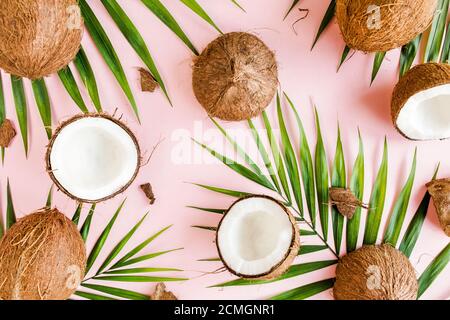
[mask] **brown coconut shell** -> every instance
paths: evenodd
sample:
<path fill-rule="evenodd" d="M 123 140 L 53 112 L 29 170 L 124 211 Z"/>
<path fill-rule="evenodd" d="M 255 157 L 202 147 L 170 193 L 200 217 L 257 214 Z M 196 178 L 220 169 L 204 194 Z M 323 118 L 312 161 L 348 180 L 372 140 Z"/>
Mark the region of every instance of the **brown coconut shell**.
<path fill-rule="evenodd" d="M 374 245 L 365 246 L 344 256 L 338 263 L 336 271 L 336 279 L 333 290 L 334 296 L 337 300 L 416 300 L 418 291 L 418 282 L 416 278 L 415 271 L 407 257 L 397 249 L 388 244 Z"/>
<path fill-rule="evenodd" d="M 51 179 L 58 189 L 75 201 L 82 203 L 99 203 L 113 198 L 118 195 L 123 193 L 135 180 L 139 172 L 142 161 L 141 150 L 137 139 L 133 132 L 121 121 L 105 113 L 88 113 L 86 114 L 79 114 L 61 123 L 55 131 L 48 145 L 45 157 L 46 169 Z M 81 119 L 88 117 L 93 117 L 106 119 L 113 122 L 122 128 L 132 139 L 138 154 L 139 161 L 135 171 L 130 181 L 119 190 L 108 196 L 94 201 L 77 197 L 73 195 L 66 189 L 62 186 L 53 173 L 50 158 L 54 142 L 62 130 L 68 125 Z"/>
<path fill-rule="evenodd" d="M 86 261 L 86 252 L 83 240 L 74 223 L 56 209 L 50 209 L 46 208 L 31 214 L 17 221 L 9 230 L 0 241 L 0 300 L 61 300 L 69 298 L 75 291 L 84 277 Z"/>
<path fill-rule="evenodd" d="M 450 237 L 450 178 L 434 180 L 426 184 L 426 186 L 432 198 L 441 226 L 444 231 L 446 235 Z"/>
<path fill-rule="evenodd" d="M 345 42 L 350 48 L 366 52 L 375 52 L 386 51 L 403 46 L 425 31 L 430 26 L 436 11 L 438 0 L 336 0 L 336 15 L 339 26 Z M 379 28 L 369 28 L 368 22 L 371 18 L 372 12 L 368 12 L 370 7 L 374 5 L 380 7 L 380 21 L 381 23 Z"/>
<path fill-rule="evenodd" d="M 278 72 L 274 53 L 258 38 L 252 34 L 240 32 L 234 32 L 223 35 L 211 42 L 196 60 L 193 69 L 193 89 L 197 99 L 210 116 L 230 121 L 238 121 L 252 118 L 260 114 L 271 102 L 276 92 L 278 84 Z"/>
<path fill-rule="evenodd" d="M 425 64 L 420 64 L 414 67 L 405 74 L 400 80 L 395 87 L 392 95 L 391 106 L 391 115 L 393 123 L 396 129 L 405 137 L 412 140 L 412 139 L 405 135 L 397 126 L 397 119 L 403 107 L 409 99 L 409 98 L 422 91 L 443 85 L 450 84 L 450 65 L 443 63 L 427 63 Z"/>
<path fill-rule="evenodd" d="M 241 278 L 251 280 L 272 280 L 278 278 L 288 270 L 297 256 L 300 248 L 300 232 L 295 218 L 285 206 L 279 201 L 271 197 L 264 195 L 253 195 L 241 198 L 234 202 L 224 214 L 218 226 L 216 234 L 216 245 L 220 259 L 229 272 Z M 293 228 L 293 236 L 290 247 L 284 258 L 269 271 L 265 273 L 257 275 L 246 275 L 238 273 L 229 266 L 228 266 L 221 253 L 218 243 L 218 235 L 223 220 L 233 206 L 239 202 L 251 198 L 264 198 L 272 201 L 278 204 L 285 212 L 288 216 Z"/>
<path fill-rule="evenodd" d="M 41 78 L 57 72 L 69 64 L 74 58 L 79 50 L 83 32 L 83 24 L 77 0 L 5 0 L 0 2 L 0 68 L 11 74 L 32 79 Z"/>

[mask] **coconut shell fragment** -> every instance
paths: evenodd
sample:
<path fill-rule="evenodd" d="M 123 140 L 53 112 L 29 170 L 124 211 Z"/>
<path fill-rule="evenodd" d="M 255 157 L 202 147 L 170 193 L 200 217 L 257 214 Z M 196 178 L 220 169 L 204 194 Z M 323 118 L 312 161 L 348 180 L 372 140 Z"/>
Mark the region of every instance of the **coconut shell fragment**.
<path fill-rule="evenodd" d="M 178 299 L 172 292 L 168 291 L 166 291 L 166 287 L 164 283 L 158 283 L 157 285 L 154 293 L 150 295 L 150 299 L 153 300 L 178 300 Z"/>
<path fill-rule="evenodd" d="M 428 191 L 432 197 L 441 226 L 444 231 L 446 235 L 450 237 L 450 178 L 434 180 L 426 184 Z"/>
<path fill-rule="evenodd" d="M 154 78 L 149 71 L 143 68 L 139 68 L 140 76 L 141 90 L 144 92 L 153 92 L 159 87 L 158 83 Z"/>
<path fill-rule="evenodd" d="M 278 72 L 274 53 L 258 38 L 252 34 L 241 32 L 235 32 L 223 35 L 211 42 L 196 60 L 193 69 L 193 89 L 197 99 L 210 116 L 230 121 L 238 121 L 248 119 L 259 115 L 271 102 L 276 92 L 278 84 Z"/>
<path fill-rule="evenodd" d="M 152 205 L 154 204 L 156 200 L 155 196 L 153 192 L 153 189 L 150 183 L 145 183 L 147 184 L 142 184 L 140 187 L 143 192 L 149 201 L 150 205 Z"/>
<path fill-rule="evenodd" d="M 331 200 L 331 204 L 336 206 L 338 211 L 344 216 L 349 219 L 353 219 L 352 218 L 355 213 L 357 208 L 368 208 L 367 205 L 363 204 L 353 193 L 350 189 L 331 187 L 329 190 L 329 196 Z"/>
<path fill-rule="evenodd" d="M 12 1 L 2 0 L 0 4 L 0 68 L 11 74 L 32 79 L 37 79 L 57 72 L 69 64 L 75 57 L 80 47 L 83 31 L 83 22 L 77 0 L 16 0 Z"/>
<path fill-rule="evenodd" d="M 5 148 L 9 147 L 13 139 L 16 135 L 16 131 L 13 124 L 9 119 L 5 119 L 1 125 L 0 126 L 0 147 Z"/>
<path fill-rule="evenodd" d="M 86 252 L 83 240 L 74 223 L 56 209 L 50 209 L 46 208 L 31 214 L 17 221 L 9 230 L 0 241 L 0 300 L 61 300 L 68 299 L 75 291 L 84 277 L 86 261 Z"/>
<path fill-rule="evenodd" d="M 374 245 L 365 246 L 344 256 L 338 263 L 336 271 L 336 279 L 333 290 L 334 297 L 338 300 L 416 300 L 418 291 L 418 282 L 416 278 L 415 271 L 407 257 L 397 249 L 388 244 Z"/>
<path fill-rule="evenodd" d="M 412 140 L 419 140 L 442 139 L 450 137 L 450 107 L 448 112 L 445 112 L 446 105 L 439 99 L 448 99 L 450 102 L 450 65 L 443 63 L 427 63 L 417 65 L 406 73 L 400 80 L 395 87 L 392 95 L 391 106 L 391 114 L 393 123 L 396 129 L 405 137 Z M 427 109 L 417 109 L 415 105 L 426 102 L 428 100 L 433 102 L 425 104 Z M 438 106 L 443 103 L 443 108 Z M 416 111 L 416 115 L 412 114 Z"/>
<path fill-rule="evenodd" d="M 403 46 L 425 31 L 430 26 L 436 10 L 438 1 L 436 0 L 336 0 L 336 17 L 345 42 L 350 48 L 366 52 L 382 52 Z"/>

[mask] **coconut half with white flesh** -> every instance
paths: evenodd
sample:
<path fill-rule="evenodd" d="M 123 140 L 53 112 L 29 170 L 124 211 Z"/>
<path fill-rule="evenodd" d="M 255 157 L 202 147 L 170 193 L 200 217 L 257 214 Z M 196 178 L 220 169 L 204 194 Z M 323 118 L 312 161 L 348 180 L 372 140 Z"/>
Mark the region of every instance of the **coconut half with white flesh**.
<path fill-rule="evenodd" d="M 117 119 L 104 114 L 88 114 L 76 116 L 63 123 L 55 132 L 48 147 L 46 157 L 47 170 L 51 178 L 61 191 L 73 199 L 80 202 L 95 203 L 109 199 L 125 191 L 134 180 L 139 171 L 141 159 L 138 141 L 130 129 Z"/>
<path fill-rule="evenodd" d="M 242 278 L 249 279 L 274 279 L 283 274 L 290 266 L 298 254 L 299 246 L 299 230 L 295 219 L 283 204 L 272 198 L 265 196 L 252 196 L 237 200 L 227 211 L 218 226 L 216 242 L 220 257 L 226 268 L 232 273 Z"/>
<path fill-rule="evenodd" d="M 394 125 L 402 135 L 411 140 L 433 140 L 450 138 L 450 65 L 441 63 L 428 63 L 419 65 L 413 68 L 404 75 L 394 89 L 391 106 L 391 112 Z"/>

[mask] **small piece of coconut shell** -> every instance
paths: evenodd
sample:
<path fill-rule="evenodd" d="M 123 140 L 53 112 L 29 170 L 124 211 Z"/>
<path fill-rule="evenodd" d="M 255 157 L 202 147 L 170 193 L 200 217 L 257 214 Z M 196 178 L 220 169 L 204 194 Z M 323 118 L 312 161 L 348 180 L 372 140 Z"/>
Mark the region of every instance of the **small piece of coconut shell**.
<path fill-rule="evenodd" d="M 400 251 L 388 244 L 382 245 L 373 245 L 365 246 L 344 256 L 340 259 L 336 269 L 336 279 L 333 290 L 334 297 L 338 300 L 417 300 L 418 284 L 414 268 L 406 256 Z"/>
<path fill-rule="evenodd" d="M 153 294 L 150 295 L 151 300 L 178 300 L 178 299 L 172 292 L 168 291 L 166 291 L 166 287 L 164 283 L 158 283 Z"/>
<path fill-rule="evenodd" d="M 356 210 L 359 207 L 367 208 L 367 206 L 360 201 L 353 193 L 350 189 L 331 187 L 329 190 L 329 195 L 331 200 L 331 204 L 336 205 L 337 209 L 341 214 L 351 220 Z"/>
<path fill-rule="evenodd" d="M 9 147 L 13 139 L 16 135 L 16 131 L 14 128 L 13 123 L 9 119 L 5 119 L 1 125 L 0 128 L 0 147 L 6 148 Z"/>
<path fill-rule="evenodd" d="M 441 226 L 444 231 L 446 235 L 450 237 L 450 178 L 446 178 L 444 179 L 434 180 L 426 184 L 428 191 L 433 199 L 434 204 Z"/>
<path fill-rule="evenodd" d="M 420 64 L 414 67 L 405 74 L 400 80 L 395 87 L 392 95 L 391 106 L 391 115 L 393 123 L 396 129 L 405 137 L 412 140 L 412 139 L 403 133 L 397 125 L 397 119 L 402 109 L 410 98 L 420 92 L 442 85 L 450 84 L 450 65 L 443 63 L 428 63 L 424 64 Z"/>
<path fill-rule="evenodd" d="M 257 37 L 251 34 L 242 32 L 233 32 L 221 36 L 211 42 L 196 60 L 193 69 L 192 83 L 194 92 L 197 99 L 211 117 L 215 117 L 229 121 L 238 121 L 252 118 L 259 115 L 272 101 L 278 86 L 278 72 L 274 53 Z"/>
<path fill-rule="evenodd" d="M 159 86 L 158 82 L 155 80 L 149 71 L 143 68 L 139 68 L 140 75 L 141 79 L 140 78 L 141 86 L 141 90 L 144 92 L 154 92 Z"/>
<path fill-rule="evenodd" d="M 152 187 L 150 183 L 145 183 L 147 184 L 142 184 L 140 187 L 141 189 L 149 200 L 150 201 L 150 205 L 152 205 L 155 203 L 156 199 L 153 192 Z"/>

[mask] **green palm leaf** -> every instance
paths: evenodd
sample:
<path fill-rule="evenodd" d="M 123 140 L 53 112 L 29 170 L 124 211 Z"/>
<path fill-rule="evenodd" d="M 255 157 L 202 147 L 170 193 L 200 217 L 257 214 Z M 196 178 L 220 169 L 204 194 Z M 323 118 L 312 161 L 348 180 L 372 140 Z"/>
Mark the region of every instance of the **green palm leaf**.
<path fill-rule="evenodd" d="M 328 279 L 313 283 L 302 286 L 285 292 L 270 298 L 270 300 L 303 300 L 322 292 L 329 289 L 333 287 L 335 280 L 334 278 L 332 279 Z"/>
<path fill-rule="evenodd" d="M 336 1 L 332 0 L 329 5 L 323 18 L 319 27 L 319 29 L 316 35 L 311 49 L 313 49 L 320 37 L 324 31 L 328 26 L 334 17 L 336 8 Z"/>
<path fill-rule="evenodd" d="M 401 50 L 400 63 L 400 77 L 402 77 L 411 67 L 414 61 L 419 49 L 421 40 L 422 39 L 422 35 L 423 34 L 419 35 L 413 40 L 409 43 L 403 46 Z"/>
<path fill-rule="evenodd" d="M 293 191 L 295 200 L 298 208 L 300 212 L 300 216 L 303 217 L 303 204 L 300 178 L 300 174 L 295 153 L 291 142 L 289 136 L 284 120 L 282 113 L 281 107 L 281 103 L 280 98 L 277 92 L 277 112 L 282 144 L 283 157 L 285 161 L 291 187 Z"/>
<path fill-rule="evenodd" d="M 316 208 L 315 204 L 316 200 L 315 194 L 314 171 L 311 153 L 304 128 L 300 117 L 297 110 L 292 102 L 285 92 L 284 95 L 294 113 L 299 131 L 300 143 L 299 150 L 300 168 L 307 206 L 313 227 L 315 227 L 316 221 Z"/>
<path fill-rule="evenodd" d="M 13 202 L 10 185 L 8 178 L 7 183 L 7 199 L 6 218 L 6 230 L 9 230 L 11 227 L 16 221 L 16 215 Z"/>
<path fill-rule="evenodd" d="M 372 189 L 372 192 L 369 203 L 369 208 L 367 216 L 363 243 L 366 245 L 371 245 L 375 243 L 377 239 L 379 229 L 384 208 L 386 193 L 387 180 L 388 164 L 388 152 L 387 141 L 385 137 L 384 146 L 382 160 L 378 171 L 377 176 Z"/>
<path fill-rule="evenodd" d="M 404 253 L 409 258 L 414 248 L 420 234 L 421 229 L 428 211 L 431 195 L 427 192 L 426 192 L 416 212 L 407 229 L 400 245 L 399 250 Z M 436 170 L 432 179 L 435 180 L 439 169 L 439 165 Z"/>
<path fill-rule="evenodd" d="M 205 11 L 198 3 L 196 0 L 179 0 L 183 3 L 200 17 L 204 20 L 209 24 L 221 34 L 223 34 L 223 33 L 214 22 L 211 18 Z"/>
<path fill-rule="evenodd" d="M 165 254 L 184 249 L 182 248 L 177 248 L 175 249 L 167 250 L 148 254 L 131 259 L 125 260 L 122 262 L 117 262 L 114 266 L 109 269 L 112 269 L 119 268 L 132 265 L 135 264 L 152 259 Z"/>
<path fill-rule="evenodd" d="M 384 237 L 383 242 L 391 244 L 395 247 L 397 243 L 402 227 L 408 206 L 415 175 L 416 165 L 417 149 L 414 154 L 414 157 L 410 174 L 407 181 L 398 198 L 394 206 Z"/>
<path fill-rule="evenodd" d="M 301 245 L 299 251 L 299 255 L 302 255 L 316 252 L 328 249 L 329 248 L 325 245 Z"/>
<path fill-rule="evenodd" d="M 247 11 L 239 4 L 237 0 L 232 0 L 230 1 L 240 9 L 245 12 Z"/>
<path fill-rule="evenodd" d="M 226 209 L 219 209 L 209 208 L 205 208 L 194 206 L 186 206 L 189 208 L 196 209 L 201 211 L 213 213 L 219 214 L 223 214 L 228 210 Z"/>
<path fill-rule="evenodd" d="M 74 223 L 74 224 L 78 226 L 79 221 L 82 209 L 82 203 L 81 203 L 79 204 L 78 204 L 75 212 L 72 218 L 72 220 Z"/>
<path fill-rule="evenodd" d="M 90 209 L 88 213 L 87 217 L 82 227 L 80 232 L 84 241 L 86 241 L 89 234 L 90 228 L 91 225 L 94 212 L 95 212 L 96 204 L 92 204 Z"/>
<path fill-rule="evenodd" d="M 441 57 L 441 62 L 444 63 L 450 63 L 450 22 L 447 27 L 446 36 L 446 38 L 444 42 L 443 49 Z"/>
<path fill-rule="evenodd" d="M 158 0 L 142 0 L 145 6 L 153 12 L 157 18 L 158 18 L 178 36 L 195 55 L 199 55 L 199 53 L 188 37 L 184 32 L 180 26 L 171 14 L 162 3 Z"/>
<path fill-rule="evenodd" d="M 377 52 L 375 55 L 372 72 L 371 79 L 371 84 L 373 83 L 378 73 L 386 55 L 386 52 Z"/>
<path fill-rule="evenodd" d="M 109 297 L 101 295 L 90 293 L 82 291 L 76 291 L 75 294 L 83 298 L 85 298 L 91 300 L 116 300 L 116 299 Z"/>
<path fill-rule="evenodd" d="M 315 109 L 315 117 L 317 136 L 317 140 L 315 154 L 315 174 L 317 194 L 318 202 L 319 214 L 322 230 L 323 237 L 326 242 L 328 238 L 329 203 L 329 191 L 328 193 L 329 183 L 328 162 L 325 149 L 321 130 L 319 117 L 317 109 Z"/>
<path fill-rule="evenodd" d="M 83 48 L 81 46 L 80 50 L 74 60 L 74 64 L 79 74 L 81 79 L 88 91 L 90 97 L 97 111 L 98 112 L 102 112 L 102 108 L 99 95 L 96 79 L 90 63 L 86 54 Z"/>
<path fill-rule="evenodd" d="M 164 93 L 171 105 L 171 101 L 162 78 L 150 53 L 140 33 L 131 20 L 117 2 L 116 0 L 101 0 L 104 6 L 129 43 L 133 47 L 135 51 L 145 64 L 156 81 Z"/>
<path fill-rule="evenodd" d="M 85 273 L 87 274 L 91 268 L 101 251 L 107 239 L 116 220 L 119 214 L 122 209 L 125 202 L 125 200 L 123 200 L 108 224 L 105 228 L 95 244 L 93 248 L 88 257 L 87 262 L 86 269 Z"/>
<path fill-rule="evenodd" d="M 338 65 L 337 71 L 339 71 L 342 66 L 346 60 L 349 54 L 351 49 L 346 45 L 345 45 L 340 61 Z"/>
<path fill-rule="evenodd" d="M 49 190 L 46 201 L 45 207 L 47 208 L 51 208 L 52 206 L 53 189 L 54 185 L 52 184 Z"/>
<path fill-rule="evenodd" d="M 137 276 L 133 275 L 135 276 L 104 276 L 94 277 L 93 279 L 104 281 L 109 281 L 130 282 L 163 282 L 180 281 L 184 281 L 189 279 L 183 278 L 167 277 L 141 276 Z"/>
<path fill-rule="evenodd" d="M 140 121 L 138 108 L 129 84 L 124 71 L 122 65 L 112 44 L 101 24 L 85 0 L 80 0 L 79 3 L 84 20 L 86 28 L 91 36 L 100 53 L 108 66 L 116 78 L 129 101 L 137 117 L 138 121 Z"/>
<path fill-rule="evenodd" d="M 22 137 L 24 147 L 26 156 L 28 153 L 28 127 L 27 104 L 26 97 L 25 95 L 23 82 L 22 78 L 15 76 L 11 75 L 11 83 L 14 99 L 17 117 Z"/>
<path fill-rule="evenodd" d="M 238 279 L 220 284 L 211 287 L 222 287 L 239 286 L 254 285 L 265 284 L 279 281 L 287 279 L 318 270 L 331 266 L 338 262 L 335 260 L 328 260 L 326 261 L 322 261 L 306 263 L 301 264 L 293 265 L 288 269 L 288 271 L 276 279 L 272 280 L 254 280 Z"/>
<path fill-rule="evenodd" d="M 346 175 L 345 162 L 340 132 L 340 128 L 338 126 L 338 135 L 336 147 L 336 151 L 334 161 L 332 175 L 332 187 L 345 188 L 346 186 Z M 337 253 L 339 256 L 342 239 L 342 235 L 344 224 L 344 218 L 342 214 L 341 215 L 334 205 L 332 208 L 333 234 L 335 243 L 336 255 Z"/>
<path fill-rule="evenodd" d="M 67 92 L 83 113 L 88 113 L 89 111 L 82 97 L 82 96 L 70 67 L 66 66 L 68 67 L 64 68 L 58 72 L 58 75 L 61 81 Z"/>
<path fill-rule="evenodd" d="M 182 271 L 181 269 L 171 268 L 163 268 L 157 267 L 159 268 L 138 268 L 122 269 L 104 272 L 104 274 L 129 274 L 148 273 L 160 272 L 177 271 Z"/>
<path fill-rule="evenodd" d="M 350 181 L 350 188 L 357 198 L 362 201 L 363 197 L 364 187 L 364 152 L 363 142 L 360 133 L 358 129 L 359 145 L 359 152 L 354 165 L 352 175 Z M 360 225 L 361 213 L 361 207 L 357 207 L 355 213 L 352 218 L 347 220 L 346 239 L 347 253 L 351 252 L 355 250 L 357 245 Z"/>
<path fill-rule="evenodd" d="M 45 129 L 47 134 L 48 139 L 50 139 L 52 135 L 52 121 L 50 101 L 47 88 L 44 79 L 39 79 L 31 81 L 34 95 L 37 107 L 39 112 Z"/>
<path fill-rule="evenodd" d="M 226 195 L 233 197 L 240 198 L 249 196 L 252 194 L 245 192 L 239 191 L 210 186 L 201 184 L 198 184 L 194 183 L 196 186 L 218 193 Z"/>
<path fill-rule="evenodd" d="M 82 283 L 83 287 L 98 291 L 104 293 L 114 296 L 127 299 L 134 300 L 149 300 L 150 298 L 149 296 L 136 292 L 128 290 L 117 288 L 106 286 L 94 284 L 90 284 Z"/>
<path fill-rule="evenodd" d="M 425 62 L 435 62 L 439 61 L 440 53 L 445 31 L 448 14 L 450 0 L 440 0 L 437 10 L 437 13 L 433 21 L 429 37 L 425 51 Z"/>
<path fill-rule="evenodd" d="M 450 260 L 450 242 L 430 264 L 422 274 L 418 280 L 419 284 L 418 297 L 419 299 L 422 295 L 429 287 L 434 281 L 443 269 L 446 267 Z"/>

